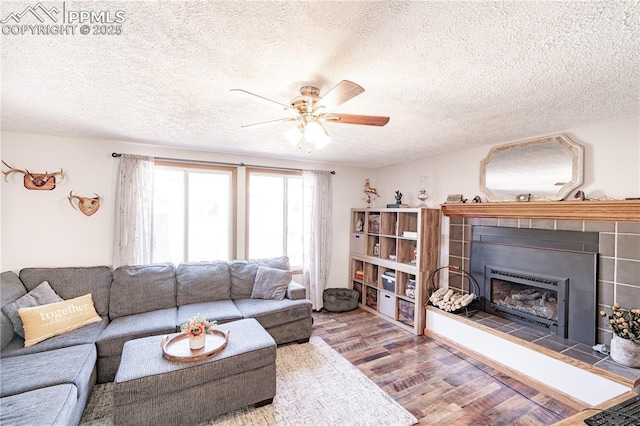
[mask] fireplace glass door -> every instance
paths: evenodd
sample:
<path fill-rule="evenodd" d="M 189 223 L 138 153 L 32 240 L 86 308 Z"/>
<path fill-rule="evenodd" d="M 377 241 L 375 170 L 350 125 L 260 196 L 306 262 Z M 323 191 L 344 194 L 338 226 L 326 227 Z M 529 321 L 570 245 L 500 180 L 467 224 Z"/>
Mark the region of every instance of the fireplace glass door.
<path fill-rule="evenodd" d="M 491 285 L 492 292 L 491 297 L 491 302 L 499 306 L 508 308 L 522 312 L 551 321 L 557 322 L 557 314 L 558 306 L 557 291 L 544 289 L 532 286 L 512 282 L 499 279 L 493 279 Z"/>
<path fill-rule="evenodd" d="M 542 330 L 552 332 L 564 337 L 564 318 L 566 298 L 565 281 L 546 277 L 533 277 L 528 275 L 489 268 L 490 292 L 490 299 L 488 304 L 493 313 Z"/>

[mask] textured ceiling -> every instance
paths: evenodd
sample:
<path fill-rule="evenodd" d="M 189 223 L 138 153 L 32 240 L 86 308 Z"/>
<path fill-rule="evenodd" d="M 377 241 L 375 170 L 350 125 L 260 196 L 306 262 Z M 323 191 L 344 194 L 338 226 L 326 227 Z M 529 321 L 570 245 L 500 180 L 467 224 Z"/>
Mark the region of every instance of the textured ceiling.
<path fill-rule="evenodd" d="M 378 2 L 134 2 L 41 2 L 47 8 L 58 7 L 60 19 L 63 11 L 125 11 L 121 35 L 82 35 L 76 27 L 74 35 L 1 35 L 2 51 L 1 75 L 2 129 L 6 131 L 102 138 L 217 151 L 375 167 L 486 144 L 495 144 L 640 114 L 640 5 L 638 1 Z M 333 112 L 391 116 L 385 128 L 328 123 L 332 144 L 309 155 L 289 146 L 281 134 L 292 125 L 240 129 L 240 125 L 286 117 L 278 110 L 230 94 L 229 89 L 240 88 L 286 104 L 298 93 L 300 85 L 317 85 L 323 94 L 344 78 L 364 86 L 365 92 L 337 108 Z M 3 20 L 39 3 L 2 1 L 0 15 Z M 33 14 L 20 16 L 20 25 L 39 23 Z"/>

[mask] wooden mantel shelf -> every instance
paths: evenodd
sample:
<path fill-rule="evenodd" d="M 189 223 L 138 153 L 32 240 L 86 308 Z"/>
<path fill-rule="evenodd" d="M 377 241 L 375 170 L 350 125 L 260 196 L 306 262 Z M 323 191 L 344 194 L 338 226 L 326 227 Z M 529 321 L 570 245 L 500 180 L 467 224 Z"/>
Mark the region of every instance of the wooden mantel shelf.
<path fill-rule="evenodd" d="M 608 200 L 604 201 L 556 201 L 534 202 L 506 202 L 447 204 L 441 205 L 444 215 L 454 217 L 477 218 L 503 218 L 536 219 L 582 220 L 605 221 L 619 221 L 640 222 L 640 200 Z"/>

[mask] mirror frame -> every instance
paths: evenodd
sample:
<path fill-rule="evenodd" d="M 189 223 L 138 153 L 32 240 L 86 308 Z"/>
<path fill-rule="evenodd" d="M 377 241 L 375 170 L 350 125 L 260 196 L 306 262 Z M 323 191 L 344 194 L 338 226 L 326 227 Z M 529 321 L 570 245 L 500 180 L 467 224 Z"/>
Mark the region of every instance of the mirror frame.
<path fill-rule="evenodd" d="M 566 183 L 554 194 L 535 194 L 523 188 L 521 193 L 530 194 L 529 201 L 546 201 L 550 200 L 555 201 L 562 200 L 583 183 L 583 173 L 584 151 L 583 146 L 573 141 L 567 136 L 563 134 L 559 134 L 541 138 L 511 143 L 498 146 L 491 149 L 485 158 L 481 161 L 480 168 L 480 188 L 485 194 L 488 201 L 517 201 L 518 194 L 503 194 L 497 195 L 490 189 L 486 187 L 486 174 L 487 166 L 496 154 L 509 150 L 513 150 L 534 145 L 547 143 L 555 141 L 567 149 L 572 153 L 572 180 Z"/>

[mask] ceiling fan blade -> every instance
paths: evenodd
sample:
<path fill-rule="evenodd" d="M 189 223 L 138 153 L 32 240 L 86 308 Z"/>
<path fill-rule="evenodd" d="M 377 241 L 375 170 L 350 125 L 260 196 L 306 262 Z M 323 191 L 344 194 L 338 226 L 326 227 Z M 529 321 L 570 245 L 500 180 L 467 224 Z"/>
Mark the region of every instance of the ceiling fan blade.
<path fill-rule="evenodd" d="M 231 89 L 230 92 L 247 99 L 261 103 L 265 105 L 279 109 L 290 110 L 297 113 L 297 111 L 294 107 L 275 101 L 269 99 L 259 95 L 251 93 L 241 89 Z"/>
<path fill-rule="evenodd" d="M 363 88 L 357 84 L 347 80 L 343 80 L 335 86 L 315 103 L 314 106 L 313 111 L 317 111 L 319 108 L 323 108 L 328 111 L 342 104 L 365 91 Z"/>
<path fill-rule="evenodd" d="M 294 121 L 298 121 L 298 118 L 292 117 L 287 117 L 289 118 L 284 118 L 273 120 L 262 122 L 255 123 L 246 125 L 242 125 L 241 128 L 267 126 L 272 124 L 288 122 Z"/>
<path fill-rule="evenodd" d="M 330 114 L 325 117 L 326 121 L 345 124 L 369 125 L 376 126 L 384 126 L 389 122 L 390 118 L 383 116 L 355 115 L 351 114 Z"/>

